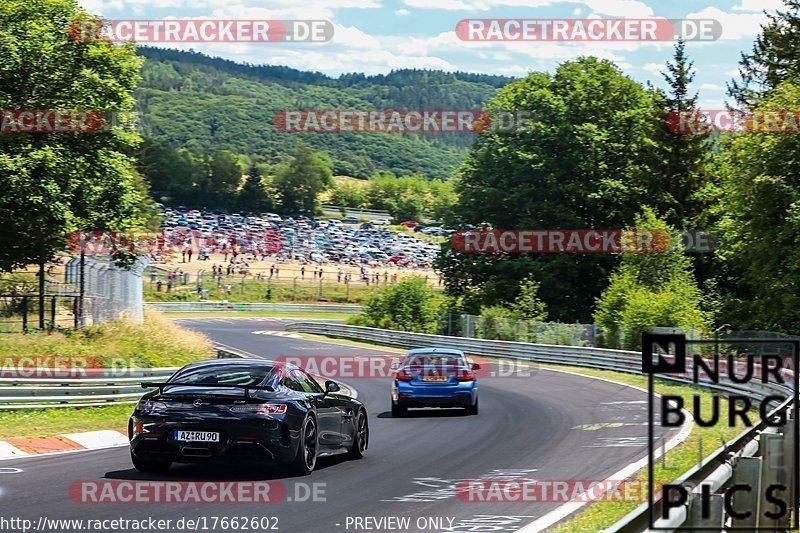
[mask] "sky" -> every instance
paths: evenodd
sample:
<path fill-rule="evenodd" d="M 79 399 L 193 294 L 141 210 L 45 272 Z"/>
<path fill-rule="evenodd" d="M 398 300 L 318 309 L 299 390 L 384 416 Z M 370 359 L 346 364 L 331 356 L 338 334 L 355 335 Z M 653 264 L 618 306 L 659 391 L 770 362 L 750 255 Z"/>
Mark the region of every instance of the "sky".
<path fill-rule="evenodd" d="M 693 89 L 699 93 L 700 106 L 705 109 L 723 109 L 726 99 L 726 83 L 736 76 L 740 52 L 750 50 L 762 24 L 767 20 L 764 10 L 772 12 L 784 6 L 781 0 L 388 0 L 78 0 L 84 8 L 107 19 L 213 18 L 218 19 L 324 19 L 333 22 L 334 32 L 332 41 L 324 43 L 207 43 L 155 45 L 173 48 L 190 49 L 240 62 L 288 66 L 303 70 L 319 71 L 332 76 L 352 72 L 379 74 L 402 68 L 419 68 L 507 75 L 521 77 L 533 71 L 553 71 L 560 62 L 585 55 L 592 55 L 614 61 L 627 75 L 642 83 L 649 81 L 660 88 L 666 85 L 660 73 L 673 54 L 673 42 L 470 42 L 459 39 L 455 30 L 457 22 L 463 19 L 660 18 L 673 19 L 716 19 L 722 26 L 722 36 L 714 42 L 688 42 L 687 51 L 697 71 Z"/>

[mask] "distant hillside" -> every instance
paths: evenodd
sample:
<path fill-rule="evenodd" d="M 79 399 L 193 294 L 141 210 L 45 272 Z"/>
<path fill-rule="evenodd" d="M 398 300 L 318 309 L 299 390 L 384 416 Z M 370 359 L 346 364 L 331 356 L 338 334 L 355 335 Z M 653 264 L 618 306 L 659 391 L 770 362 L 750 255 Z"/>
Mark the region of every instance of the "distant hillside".
<path fill-rule="evenodd" d="M 387 169 L 401 175 L 419 173 L 432 177 L 446 177 L 459 165 L 472 141 L 470 134 L 434 134 L 422 135 L 370 134 L 278 133 L 272 125 L 274 112 L 284 109 L 479 109 L 503 86 L 514 79 L 509 77 L 424 70 L 398 70 L 385 75 L 348 74 L 335 78 L 316 72 L 306 72 L 282 66 L 253 66 L 191 52 L 143 47 L 137 53 L 147 59 L 142 71 L 143 80 L 136 94 L 145 137 L 200 152 L 223 149 L 243 154 L 256 154 L 268 158 L 277 158 L 291 151 L 298 134 L 313 149 L 326 151 L 335 160 L 335 173 L 364 177 L 379 169 Z"/>

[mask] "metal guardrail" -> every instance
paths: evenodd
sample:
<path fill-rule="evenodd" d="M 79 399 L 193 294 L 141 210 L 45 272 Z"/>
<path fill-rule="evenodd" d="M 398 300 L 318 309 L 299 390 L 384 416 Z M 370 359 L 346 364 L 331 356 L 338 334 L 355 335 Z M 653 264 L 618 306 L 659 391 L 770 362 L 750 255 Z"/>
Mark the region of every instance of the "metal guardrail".
<path fill-rule="evenodd" d="M 34 372 L 41 375 L 36 377 L 0 378 L 0 410 L 37 409 L 69 407 L 102 406 L 111 403 L 136 403 L 143 393 L 141 385 L 143 378 L 167 379 L 180 367 L 165 367 L 161 368 L 123 370 L 105 369 L 97 374 L 91 369 L 84 369 L 86 377 L 59 378 L 55 370 L 44 369 Z"/>
<path fill-rule="evenodd" d="M 236 312 L 261 311 L 281 313 L 296 312 L 308 313 L 323 312 L 346 313 L 360 313 L 364 307 L 355 305 L 348 305 L 296 304 L 262 303 L 255 302 L 249 303 L 215 302 L 147 302 L 144 307 L 164 312 Z"/>
<path fill-rule="evenodd" d="M 715 493 L 732 483 L 748 482 L 752 487 L 779 481 L 790 488 L 794 487 L 794 470 L 797 459 L 789 445 L 794 445 L 794 429 L 796 422 L 790 399 L 771 410 L 770 416 L 785 414 L 788 422 L 779 429 L 769 428 L 764 421 L 748 429 L 704 459 L 699 465 L 684 474 L 675 483 L 690 484 L 695 487 L 684 506 L 671 508 L 667 516 L 654 525 L 670 530 L 682 527 L 704 527 L 721 530 L 726 519 L 732 521 L 735 527 L 775 527 L 785 525 L 774 521 L 764 524 L 765 518 L 755 513 L 745 521 L 725 516 L 722 495 Z M 470 355 L 494 358 L 506 358 L 558 365 L 575 366 L 629 373 L 641 375 L 642 354 L 637 352 L 585 347 L 545 345 L 505 341 L 451 337 L 344 325 L 303 322 L 293 322 L 286 326 L 286 330 L 358 340 L 405 349 L 428 347 L 457 348 Z M 675 375 L 663 375 L 660 379 L 696 385 L 725 394 L 738 393 L 760 401 L 770 395 L 787 396 L 787 388 L 776 384 L 752 383 L 740 384 L 729 382 L 716 383 L 706 380 L 696 384 L 686 377 Z M 609 533 L 645 532 L 649 526 L 649 508 L 646 502 L 605 531 Z M 710 485 L 712 506 L 711 516 L 703 516 L 700 510 L 702 485 Z M 662 515 L 661 501 L 657 500 L 653 508 L 656 517 Z"/>
<path fill-rule="evenodd" d="M 382 210 L 363 209 L 346 207 L 329 205 L 323 205 L 322 208 L 323 213 L 331 215 L 333 214 L 340 215 L 343 208 L 349 216 L 355 216 L 372 219 L 379 218 L 391 218 L 388 211 Z"/>

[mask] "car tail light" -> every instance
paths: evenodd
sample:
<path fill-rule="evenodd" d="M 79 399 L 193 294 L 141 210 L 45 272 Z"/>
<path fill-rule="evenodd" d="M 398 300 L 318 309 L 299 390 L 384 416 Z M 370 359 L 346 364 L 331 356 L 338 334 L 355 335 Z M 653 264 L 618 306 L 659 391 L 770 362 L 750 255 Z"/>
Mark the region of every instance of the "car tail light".
<path fill-rule="evenodd" d="M 168 408 L 164 402 L 156 402 L 149 399 L 142 399 L 137 403 L 136 410 L 147 412 L 157 412 L 164 411 Z"/>
<path fill-rule="evenodd" d="M 403 381 L 407 382 L 412 380 L 413 376 L 410 374 L 404 369 L 400 369 L 397 373 L 395 377 L 395 379 L 399 381 Z"/>
<path fill-rule="evenodd" d="M 464 382 L 473 381 L 475 377 L 474 373 L 470 370 L 462 369 L 456 376 L 456 380 L 460 382 Z"/>
<path fill-rule="evenodd" d="M 251 413 L 263 415 L 277 415 L 284 414 L 287 409 L 287 404 L 247 404 L 245 405 L 235 405 L 230 408 L 231 412 Z"/>

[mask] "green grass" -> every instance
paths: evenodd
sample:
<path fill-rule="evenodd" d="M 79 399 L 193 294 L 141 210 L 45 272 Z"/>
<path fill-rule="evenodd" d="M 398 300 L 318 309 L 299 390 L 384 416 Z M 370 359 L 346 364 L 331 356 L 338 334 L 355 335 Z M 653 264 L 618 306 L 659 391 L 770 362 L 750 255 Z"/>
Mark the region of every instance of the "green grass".
<path fill-rule="evenodd" d="M 67 408 L 59 408 L 36 410 L 0 411 L 0 438 L 48 436 L 66 433 L 126 428 L 129 417 L 133 410 L 133 404 L 102 407 Z"/>
<path fill-rule="evenodd" d="M 158 313 L 147 312 L 143 324 L 133 324 L 121 321 L 100 326 L 93 326 L 82 331 L 46 332 L 35 332 L 27 334 L 4 334 L 0 346 L 0 366 L 7 370 L 19 367 L 95 368 L 104 367 L 160 367 L 179 366 L 212 356 L 213 348 L 209 340 L 201 334 L 184 329 Z M 124 428 L 133 406 L 116 404 L 107 406 L 0 411 L 0 438 L 56 435 L 61 433 Z"/>

